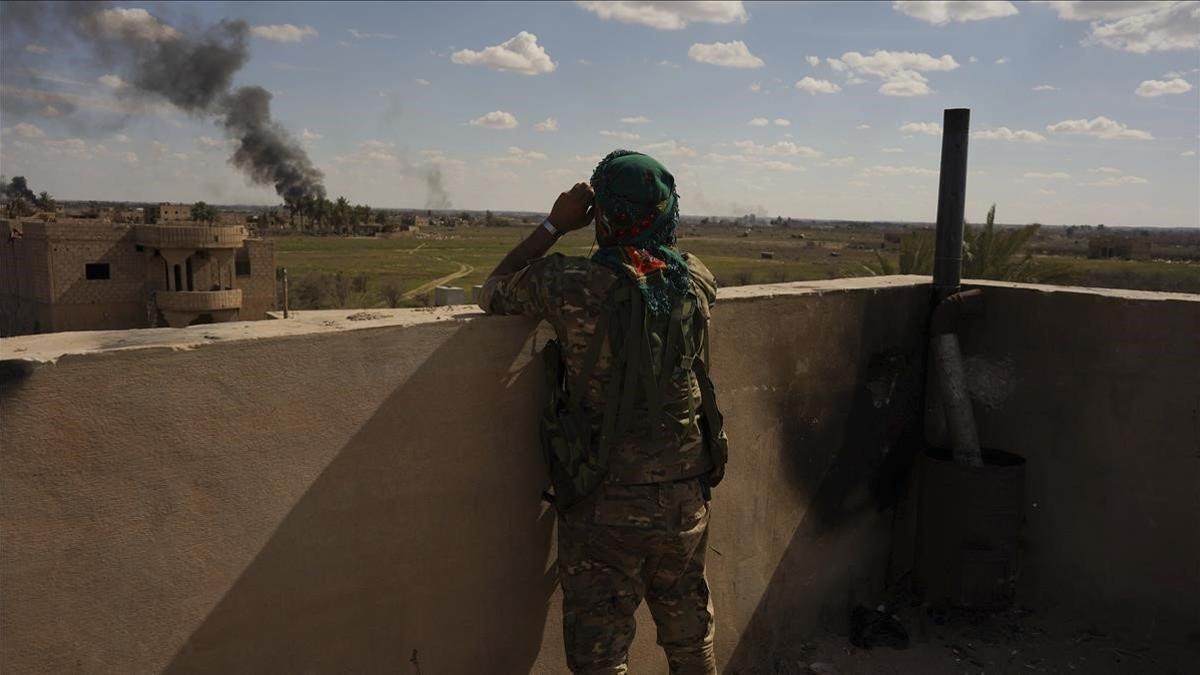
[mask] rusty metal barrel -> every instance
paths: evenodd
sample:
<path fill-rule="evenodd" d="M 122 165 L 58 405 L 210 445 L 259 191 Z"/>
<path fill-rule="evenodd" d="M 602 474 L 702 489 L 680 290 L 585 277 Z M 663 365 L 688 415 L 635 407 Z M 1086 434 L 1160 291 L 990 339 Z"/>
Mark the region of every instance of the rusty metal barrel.
<path fill-rule="evenodd" d="M 1019 539 L 1024 510 L 1025 459 L 1015 454 L 992 449 L 983 449 L 984 467 L 974 467 L 953 461 L 951 451 L 932 447 L 923 454 L 920 467 L 919 520 L 914 573 L 916 588 L 930 605 L 977 609 L 1000 609 L 1010 606 L 1014 598 L 1019 566 Z"/>

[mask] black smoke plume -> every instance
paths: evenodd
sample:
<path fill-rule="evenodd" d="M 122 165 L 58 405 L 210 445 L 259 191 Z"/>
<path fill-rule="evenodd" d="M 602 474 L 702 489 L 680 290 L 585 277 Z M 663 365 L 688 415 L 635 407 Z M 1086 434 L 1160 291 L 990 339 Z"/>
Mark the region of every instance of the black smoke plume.
<path fill-rule="evenodd" d="M 37 202 L 37 195 L 28 187 L 26 178 L 23 176 L 14 176 L 10 182 L 5 182 L 2 176 L 0 179 L 0 197 L 7 199 L 13 199 L 20 198 L 31 204 Z"/>
<path fill-rule="evenodd" d="M 322 172 L 314 166 L 301 146 L 270 114 L 270 93 L 258 86 L 233 87 L 233 78 L 249 59 L 247 23 L 229 19 L 195 31 L 180 32 L 141 9 L 114 7 L 106 2 L 4 2 L 3 7 L 4 56 L 7 63 L 20 56 L 18 50 L 43 35 L 50 39 L 70 33 L 101 62 L 119 69 L 130 86 L 127 96 L 164 100 L 193 116 L 215 118 L 238 145 L 229 161 L 257 184 L 273 185 L 278 195 L 290 202 L 307 197 L 325 197 Z"/>

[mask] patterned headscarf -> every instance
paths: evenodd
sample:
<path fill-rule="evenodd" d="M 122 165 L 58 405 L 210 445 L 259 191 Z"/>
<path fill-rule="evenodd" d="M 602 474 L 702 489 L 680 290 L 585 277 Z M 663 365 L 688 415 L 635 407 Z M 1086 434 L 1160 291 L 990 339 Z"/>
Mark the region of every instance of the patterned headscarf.
<path fill-rule="evenodd" d="M 611 233 L 611 238 L 592 256 L 592 260 L 632 279 L 639 287 L 651 312 L 657 314 L 671 311 L 671 294 L 685 294 L 689 288 L 688 268 L 681 254 L 675 248 L 679 209 L 674 177 L 658 161 L 644 154 L 626 150 L 616 150 L 604 158 L 597 166 L 591 178 L 596 203 Z"/>

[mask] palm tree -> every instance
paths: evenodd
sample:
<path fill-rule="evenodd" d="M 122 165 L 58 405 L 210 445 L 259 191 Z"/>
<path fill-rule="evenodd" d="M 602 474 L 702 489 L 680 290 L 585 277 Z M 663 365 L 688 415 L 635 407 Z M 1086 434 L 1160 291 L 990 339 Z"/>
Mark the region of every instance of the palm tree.
<path fill-rule="evenodd" d="M 985 224 L 982 229 L 977 230 L 968 224 L 964 228 L 962 278 L 990 279 L 1031 283 L 1061 281 L 1069 276 L 1069 268 L 1036 260 L 1029 251 L 1021 252 L 1040 229 L 1041 224 L 1033 223 L 1017 229 L 999 230 L 995 228 L 995 204 L 987 212 Z M 898 267 L 876 252 L 877 264 L 863 266 L 872 275 L 906 274 L 932 275 L 934 252 L 934 231 L 924 230 L 907 234 L 901 240 Z"/>
<path fill-rule="evenodd" d="M 57 205 L 56 202 L 47 191 L 42 191 L 38 196 L 36 203 L 39 208 L 45 211 L 54 211 Z"/>

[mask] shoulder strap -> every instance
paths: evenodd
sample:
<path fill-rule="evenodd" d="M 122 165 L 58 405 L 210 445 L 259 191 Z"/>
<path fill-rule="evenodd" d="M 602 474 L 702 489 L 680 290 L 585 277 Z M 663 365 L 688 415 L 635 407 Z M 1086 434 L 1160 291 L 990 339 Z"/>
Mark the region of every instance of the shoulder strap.
<path fill-rule="evenodd" d="M 572 409 L 576 410 L 581 407 L 587 390 L 588 383 L 599 357 L 609 326 L 608 317 L 602 314 L 598 319 L 593 335 L 589 343 L 583 364 L 569 391 L 569 404 Z M 607 309 L 609 302 L 604 302 L 604 308 Z"/>

